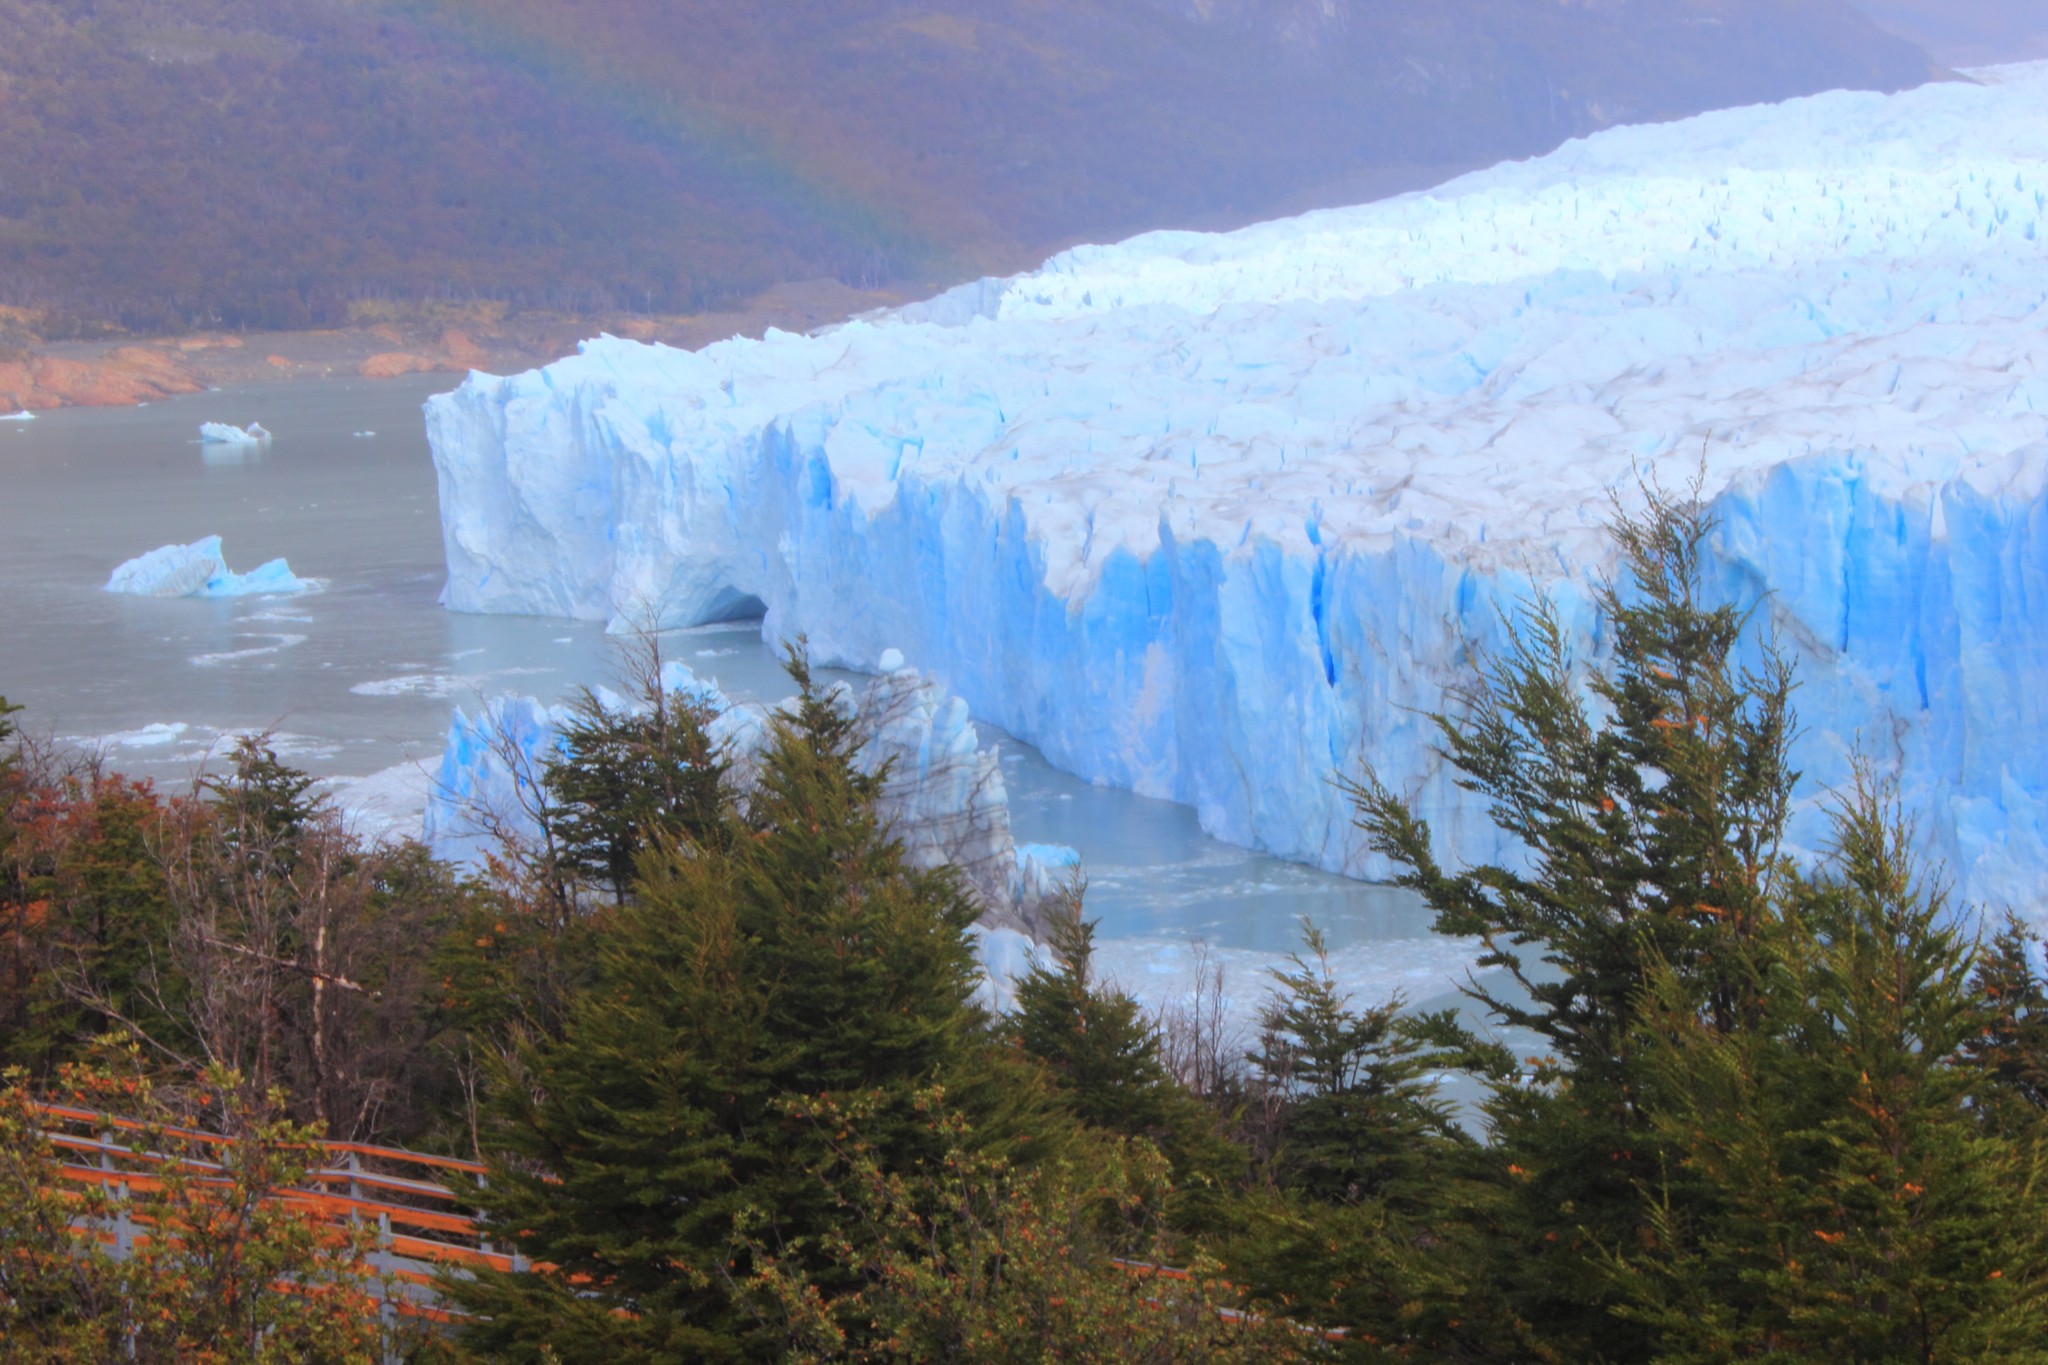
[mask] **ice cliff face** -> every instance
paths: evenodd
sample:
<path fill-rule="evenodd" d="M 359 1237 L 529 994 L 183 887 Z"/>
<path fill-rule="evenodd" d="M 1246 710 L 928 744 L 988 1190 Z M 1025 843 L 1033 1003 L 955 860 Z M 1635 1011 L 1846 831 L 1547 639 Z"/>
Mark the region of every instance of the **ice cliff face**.
<path fill-rule="evenodd" d="M 1016 844 L 1010 828 L 1008 797 L 996 750 L 983 747 L 964 703 L 904 664 L 899 652 L 885 651 L 880 675 L 858 691 L 840 683 L 829 694 L 842 713 L 855 720 L 862 743 L 853 760 L 863 772 L 886 771 L 877 808 L 914 867 L 953 866 L 984 910 L 984 928 L 1035 931 L 1045 906 L 1065 893 L 1077 857 L 1070 848 Z M 559 735 L 571 713 L 524 696 L 503 696 L 489 700 L 474 718 L 457 707 L 425 811 L 423 837 L 439 856 L 470 863 L 502 849 L 505 839 L 537 836 L 546 799 L 541 783 L 547 764 L 562 752 Z M 661 672 L 663 689 L 690 698 L 715 715 L 708 732 L 732 763 L 734 779 L 745 789 L 752 781 L 773 713 L 757 704 L 736 703 L 683 665 L 671 662 Z M 626 708 L 628 701 L 601 689 L 598 694 L 608 707 Z"/>
<path fill-rule="evenodd" d="M 1609 562 L 1609 496 L 1646 470 L 1681 485 L 1701 466 L 1719 518 L 1715 571 L 1728 591 L 1763 600 L 1802 667 L 1803 764 L 1815 789 L 1840 780 L 1858 747 L 1899 774 L 1931 840 L 1974 894 L 2029 899 L 2048 891 L 2048 372 L 2048 66 L 1890 96 L 1841 94 L 1614 132 L 1413 197 L 1215 236 L 1169 233 L 1067 252 L 1037 271 L 813 337 L 780 334 L 684 353 L 604 339 L 550 368 L 506 379 L 479 376 L 427 407 L 440 482 L 451 608 L 693 624 L 765 605 L 770 635 L 807 632 L 818 660 L 871 668 L 891 643 L 1001 726 L 1081 775 L 1194 805 L 1215 835 L 1358 874 L 1376 874 L 1328 777 L 1366 762 L 1415 795 L 1454 854 L 1495 853 L 1490 828 L 1438 767 L 1423 718 L 1530 586 L 1553 588 L 1597 651 L 1584 585 Z"/>

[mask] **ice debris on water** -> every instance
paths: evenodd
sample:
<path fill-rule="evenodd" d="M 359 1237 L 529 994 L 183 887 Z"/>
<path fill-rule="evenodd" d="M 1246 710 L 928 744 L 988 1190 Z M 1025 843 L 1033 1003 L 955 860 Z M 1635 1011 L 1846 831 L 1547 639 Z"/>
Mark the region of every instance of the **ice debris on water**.
<path fill-rule="evenodd" d="M 260 423 L 253 423 L 244 428 L 217 422 L 206 422 L 200 426 L 200 442 L 207 444 L 244 445 L 253 446 L 267 444 L 273 437 Z"/>
<path fill-rule="evenodd" d="M 34 413 L 25 409 L 12 414 L 0 414 L 0 421 L 25 423 L 36 420 Z"/>
<path fill-rule="evenodd" d="M 1372 768 L 1429 816 L 1445 857 L 1511 856 L 1478 799 L 1451 781 L 1428 721 L 1532 587 L 1553 590 L 1582 657 L 1604 648 L 1588 584 L 1613 563 L 1609 499 L 1646 471 L 1682 490 L 1698 471 L 1717 522 L 1707 571 L 1714 590 L 1757 604 L 1801 670 L 1802 845 L 1825 837 L 1813 794 L 1846 780 L 1858 748 L 1891 775 L 1965 897 L 2041 905 L 2048 892 L 2048 341 L 2048 65 L 2029 64 L 1893 95 L 1845 92 L 1604 133 L 1416 195 L 1223 233 L 1163 232 L 1060 254 L 1040 269 L 810 336 L 772 332 L 687 353 L 605 337 L 539 372 L 470 379 L 429 405 L 452 608 L 688 626 L 758 600 L 771 636 L 807 634 L 817 662 L 870 668 L 898 644 L 996 724 L 1082 777 L 1189 804 L 1214 836 L 1357 875 L 1383 875 L 1330 774 Z"/>
<path fill-rule="evenodd" d="M 151 597 L 198 597 L 217 598 L 300 594 L 319 590 L 322 581 L 294 576 L 285 558 L 274 559 L 240 575 L 229 570 L 223 557 L 221 536 L 212 535 L 186 545 L 168 544 L 124 563 L 111 574 L 104 591 Z"/>

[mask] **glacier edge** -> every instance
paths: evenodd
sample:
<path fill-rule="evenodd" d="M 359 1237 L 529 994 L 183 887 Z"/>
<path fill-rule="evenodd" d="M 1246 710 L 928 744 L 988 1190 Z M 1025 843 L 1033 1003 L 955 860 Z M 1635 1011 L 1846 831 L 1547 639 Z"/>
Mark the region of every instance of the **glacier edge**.
<path fill-rule="evenodd" d="M 682 353 L 605 338 L 542 372 L 470 381 L 427 405 L 442 502 L 450 608 L 690 625 L 757 598 L 769 635 L 807 634 L 818 661 L 871 669 L 891 644 L 996 723 L 1079 776 L 1190 804 L 1215 836 L 1356 875 L 1378 875 L 1328 777 L 1366 761 L 1417 802 L 1454 858 L 1507 853 L 1435 760 L 1425 717 L 1532 588 L 1556 593 L 1588 652 L 1601 648 L 1586 584 L 1608 565 L 1606 497 L 1645 470 L 1674 485 L 1702 470 L 1717 519 L 1712 573 L 1728 594 L 1760 601 L 1799 665 L 1808 792 L 1840 783 L 1856 750 L 1891 772 L 1966 895 L 2025 904 L 2048 890 L 2042 804 L 2048 789 L 2047 268 L 2040 245 L 2048 167 L 2048 67 L 2012 69 L 1981 89 L 1830 97 L 1611 134 L 1416 197 L 1213 237 L 1174 233 L 1066 254 L 1035 275 L 984 283 L 948 308 Z M 1821 828 L 1809 802 L 1794 835 L 1811 847 Z"/>

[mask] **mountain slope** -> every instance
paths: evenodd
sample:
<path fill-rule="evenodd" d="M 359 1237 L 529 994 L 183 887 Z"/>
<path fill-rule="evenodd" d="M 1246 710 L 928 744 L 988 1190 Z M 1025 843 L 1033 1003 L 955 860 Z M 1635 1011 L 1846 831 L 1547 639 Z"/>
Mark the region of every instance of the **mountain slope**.
<path fill-rule="evenodd" d="M 1219 226 L 1435 182 L 1449 171 L 1539 152 L 1594 129 L 1836 87 L 1903 88 L 1932 74 L 1927 57 L 1835 0 L 1199 0 L 814 0 L 799 6 L 719 0 L 326 0 L 0 0 L 0 267 L 0 301 L 147 328 L 327 323 L 359 297 L 488 297 L 561 308 L 699 309 L 792 278 L 928 284 L 1021 265 L 1067 243 L 1167 225 Z"/>
<path fill-rule="evenodd" d="M 2048 7 L 2039 0 L 1854 0 L 1857 6 L 1886 28 L 1922 46 L 1942 62 L 1959 67 L 2009 63 L 2048 58 Z"/>

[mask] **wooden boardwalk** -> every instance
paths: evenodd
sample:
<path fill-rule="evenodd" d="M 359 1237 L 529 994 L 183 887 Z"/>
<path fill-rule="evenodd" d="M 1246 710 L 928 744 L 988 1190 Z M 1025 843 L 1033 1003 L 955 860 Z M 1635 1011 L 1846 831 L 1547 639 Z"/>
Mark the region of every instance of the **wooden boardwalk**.
<path fill-rule="evenodd" d="M 387 1323 L 401 1315 L 445 1324 L 459 1322 L 463 1315 L 440 1303 L 436 1282 L 444 1271 L 483 1268 L 519 1273 L 554 1269 L 496 1249 L 459 1193 L 433 1176 L 482 1179 L 486 1169 L 478 1163 L 365 1144 L 322 1142 L 325 1160 L 301 1185 L 277 1191 L 276 1202 L 338 1228 L 375 1227 L 377 1244 L 368 1261 L 374 1296 Z M 67 1182 L 138 1192 L 161 1188 L 160 1178 L 150 1173 L 172 1165 L 201 1181 L 221 1175 L 222 1165 L 189 1155 L 139 1150 L 120 1135 L 142 1131 L 145 1125 L 83 1109 L 39 1103 L 46 1139 L 66 1158 L 60 1171 Z M 120 1257 L 151 1234 L 123 1212 L 111 1225 L 94 1228 L 101 1241 Z M 1188 1279 L 1186 1270 L 1118 1259 L 1112 1265 L 1126 1275 L 1171 1283 Z M 229 1145 L 231 1139 L 202 1131 L 158 1128 L 156 1132 L 199 1151 Z M 1257 1316 L 1219 1307 L 1225 1320 L 1257 1320 Z M 1335 1343 L 1348 1335 L 1338 1330 L 1312 1333 Z"/>
<path fill-rule="evenodd" d="M 301 1184 L 276 1192 L 276 1203 L 338 1228 L 375 1228 L 375 1247 L 367 1262 L 383 1312 L 446 1322 L 459 1318 L 440 1303 L 434 1281 L 446 1267 L 519 1272 L 531 1268 L 522 1256 L 496 1250 L 448 1178 L 481 1179 L 485 1167 L 473 1162 L 366 1144 L 323 1142 L 324 1160 Z M 132 1120 L 60 1105 L 38 1104 L 44 1136 L 63 1158 L 61 1176 L 72 1185 L 106 1187 L 118 1193 L 142 1193 L 162 1189 L 161 1171 L 173 1167 L 202 1183 L 222 1176 L 223 1166 L 195 1154 L 229 1145 L 231 1138 L 189 1129 L 154 1129 L 187 1151 L 171 1152 L 137 1149 L 132 1135 L 146 1130 Z M 116 1256 L 123 1256 L 152 1234 L 147 1226 L 124 1211 L 94 1231 Z"/>

